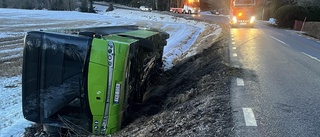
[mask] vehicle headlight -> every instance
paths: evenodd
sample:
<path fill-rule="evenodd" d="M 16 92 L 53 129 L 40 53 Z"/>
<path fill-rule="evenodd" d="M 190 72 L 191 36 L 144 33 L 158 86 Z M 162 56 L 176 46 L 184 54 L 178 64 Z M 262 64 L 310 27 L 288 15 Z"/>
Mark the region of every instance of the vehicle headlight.
<path fill-rule="evenodd" d="M 237 18 L 235 17 L 233 17 L 232 21 L 233 19 L 233 23 L 237 23 Z"/>
<path fill-rule="evenodd" d="M 255 19 L 255 17 L 253 15 L 250 20 L 250 23 L 254 23 Z"/>

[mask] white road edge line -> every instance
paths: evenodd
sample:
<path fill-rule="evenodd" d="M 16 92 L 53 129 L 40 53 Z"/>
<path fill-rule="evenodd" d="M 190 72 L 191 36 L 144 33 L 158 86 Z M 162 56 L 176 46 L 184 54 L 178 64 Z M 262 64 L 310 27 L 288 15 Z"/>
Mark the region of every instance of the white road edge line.
<path fill-rule="evenodd" d="M 233 56 L 236 57 L 238 56 L 237 53 L 233 53 Z"/>
<path fill-rule="evenodd" d="M 257 126 L 257 123 L 253 112 L 251 108 L 242 108 L 243 110 L 244 117 L 246 126 Z"/>
<path fill-rule="evenodd" d="M 270 35 L 270 37 L 283 44 L 287 46 L 291 46 L 286 43 Z"/>
<path fill-rule="evenodd" d="M 235 45 L 235 42 L 232 42 L 232 45 Z"/>
<path fill-rule="evenodd" d="M 239 78 L 236 79 L 237 82 L 237 86 L 244 86 L 244 82 L 243 79 Z"/>
<path fill-rule="evenodd" d="M 310 55 L 306 53 L 303 52 L 301 53 L 311 58 L 312 59 L 316 60 L 316 61 L 320 62 L 320 59 L 317 58 Z"/>

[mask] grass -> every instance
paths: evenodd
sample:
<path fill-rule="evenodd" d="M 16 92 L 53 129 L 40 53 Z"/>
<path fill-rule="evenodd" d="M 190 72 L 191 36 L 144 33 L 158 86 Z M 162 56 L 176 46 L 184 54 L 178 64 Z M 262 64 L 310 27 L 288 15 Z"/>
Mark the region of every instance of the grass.
<path fill-rule="evenodd" d="M 23 59 L 22 57 L 14 60 L 9 61 L 11 62 L 1 62 L 0 67 L 1 68 L 0 71 L 0 76 L 5 77 L 10 77 L 14 76 L 21 75 L 22 71 L 22 63 Z"/>

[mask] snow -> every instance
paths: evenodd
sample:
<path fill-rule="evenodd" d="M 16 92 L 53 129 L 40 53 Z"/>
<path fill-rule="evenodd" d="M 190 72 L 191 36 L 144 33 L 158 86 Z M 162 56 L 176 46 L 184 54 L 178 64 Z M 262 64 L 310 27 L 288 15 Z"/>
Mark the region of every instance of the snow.
<path fill-rule="evenodd" d="M 15 136 L 22 136 L 24 131 L 24 128 L 30 126 L 31 122 L 28 121 L 23 118 L 21 104 L 22 97 L 21 96 L 21 85 L 21 76 L 17 76 L 9 78 L 0 77 L 0 108 L 0 122 L 1 120 L 0 127 L 0 136 L 3 137 L 7 137 L 12 135 Z"/>
<path fill-rule="evenodd" d="M 3 33 L 0 33 L 0 38 L 7 37 L 7 35 Z"/>
<path fill-rule="evenodd" d="M 22 46 L 21 48 L 17 48 L 5 50 L 1 50 L 0 53 L 1 54 L 9 52 L 18 51 L 19 51 L 23 50 Z"/>
<path fill-rule="evenodd" d="M 180 18 L 168 15 L 152 12 L 135 11 L 131 10 L 116 9 L 110 12 L 104 12 L 107 7 L 101 6 L 96 6 L 100 14 L 83 13 L 72 11 L 58 11 L 36 10 L 4 9 L 0 9 L 0 29 L 10 28 L 5 31 L 0 31 L 0 38 L 24 35 L 27 31 L 45 29 L 54 29 L 69 28 L 71 24 L 73 28 L 86 27 L 113 26 L 120 25 L 136 25 L 153 28 L 157 28 L 170 34 L 170 37 L 167 41 L 167 45 L 165 46 L 163 60 L 164 58 L 165 69 L 170 69 L 173 65 L 173 60 L 185 53 L 189 51 L 188 56 L 196 55 L 196 50 L 190 49 L 191 45 L 195 44 L 196 39 L 207 26 L 214 25 L 202 22 Z M 4 77 L 0 77 L 0 137 L 6 137 L 11 136 L 18 137 L 23 136 L 24 128 L 30 126 L 32 123 L 23 118 L 22 110 L 21 75 L 8 78 Z M 23 49 L 20 47 L 14 49 L 1 50 L 0 54 L 12 52 Z M 8 59 L 10 56 L 8 57 L 0 57 L 0 60 Z M 16 28 L 23 28 L 18 31 L 14 30 Z M 213 35 L 221 32 L 213 32 Z M 10 57 L 15 57 L 14 55 Z"/>

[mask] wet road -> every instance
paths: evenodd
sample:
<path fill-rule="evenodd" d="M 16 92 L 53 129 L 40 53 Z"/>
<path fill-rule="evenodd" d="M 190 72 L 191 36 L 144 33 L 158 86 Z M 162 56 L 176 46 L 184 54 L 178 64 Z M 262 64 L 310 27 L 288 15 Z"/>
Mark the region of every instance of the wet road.
<path fill-rule="evenodd" d="M 300 34 L 298 32 L 270 27 L 263 22 L 258 22 L 254 28 L 232 28 L 230 31 L 230 57 L 231 63 L 234 67 L 238 67 L 244 73 L 232 79 L 232 101 L 235 125 L 235 130 L 236 136 L 247 137 L 320 137 L 320 41 Z"/>

